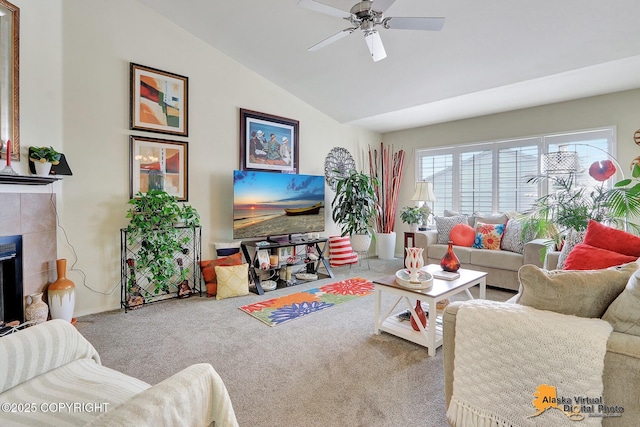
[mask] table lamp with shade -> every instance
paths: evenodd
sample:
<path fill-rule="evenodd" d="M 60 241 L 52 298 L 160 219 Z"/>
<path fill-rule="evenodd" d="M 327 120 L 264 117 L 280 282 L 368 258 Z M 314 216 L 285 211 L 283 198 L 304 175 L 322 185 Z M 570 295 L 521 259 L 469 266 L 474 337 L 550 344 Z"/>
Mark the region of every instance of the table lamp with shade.
<path fill-rule="evenodd" d="M 416 185 L 415 191 L 410 201 L 423 202 L 425 203 L 422 205 L 427 211 L 427 219 L 431 213 L 431 208 L 428 206 L 428 202 L 432 202 L 437 201 L 433 191 L 433 183 L 425 181 L 418 181 Z M 424 225 L 419 230 L 423 231 L 427 229 Z"/>

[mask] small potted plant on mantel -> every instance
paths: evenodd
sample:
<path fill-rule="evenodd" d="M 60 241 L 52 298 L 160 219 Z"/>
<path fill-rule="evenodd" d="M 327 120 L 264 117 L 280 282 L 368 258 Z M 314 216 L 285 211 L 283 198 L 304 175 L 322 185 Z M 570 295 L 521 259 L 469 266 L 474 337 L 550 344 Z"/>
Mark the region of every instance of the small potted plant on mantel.
<path fill-rule="evenodd" d="M 52 165 L 58 165 L 62 154 L 58 152 L 51 146 L 47 147 L 46 146 L 38 147 L 32 146 L 29 151 L 30 160 L 34 162 L 35 169 L 38 176 L 48 176 L 50 172 Z"/>

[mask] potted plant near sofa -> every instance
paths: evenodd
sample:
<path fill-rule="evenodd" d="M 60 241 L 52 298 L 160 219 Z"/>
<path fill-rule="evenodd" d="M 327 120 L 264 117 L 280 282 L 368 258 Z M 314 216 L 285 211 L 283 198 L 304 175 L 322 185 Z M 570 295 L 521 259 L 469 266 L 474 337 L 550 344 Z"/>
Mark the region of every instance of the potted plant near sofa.
<path fill-rule="evenodd" d="M 371 243 L 371 238 L 372 223 L 377 214 L 377 198 L 374 186 L 377 182 L 376 178 L 351 169 L 348 175 L 338 179 L 336 183 L 336 193 L 332 202 L 332 219 L 340 228 L 342 236 L 350 236 L 352 248 L 355 252 L 364 252 L 368 250 Z"/>
<path fill-rule="evenodd" d="M 430 212 L 430 208 L 427 205 L 419 207 L 413 206 L 406 206 L 402 208 L 400 217 L 403 223 L 406 223 L 410 225 L 410 231 L 414 232 L 418 230 L 418 226 L 425 223 Z"/>
<path fill-rule="evenodd" d="M 537 199 L 524 218 L 524 233 L 533 230 L 537 236 L 550 239 L 548 247 L 561 244 L 564 238 L 565 244 L 572 245 L 582 240 L 590 219 L 602 223 L 640 235 L 640 226 L 629 221 L 629 217 L 636 217 L 640 215 L 640 166 L 635 164 L 632 171 L 632 178 L 624 179 L 614 184 L 612 188 L 605 187 L 604 183 L 609 176 L 601 178 L 597 173 L 589 173 L 601 184 L 591 188 L 577 185 L 573 174 L 555 176 L 530 178 L 529 182 L 536 182 L 542 179 L 549 179 L 556 190 Z"/>
<path fill-rule="evenodd" d="M 161 190 L 150 190 L 146 193 L 138 192 L 135 198 L 128 202 L 131 206 L 126 215 L 131 221 L 126 229 L 130 246 L 140 241 L 140 246 L 134 256 L 135 268 L 145 276 L 155 287 L 154 293 L 169 292 L 169 285 L 183 282 L 188 273 L 188 269 L 182 269 L 174 258 L 175 254 L 181 252 L 185 244 L 189 241 L 188 237 L 182 237 L 175 225 L 180 224 L 188 227 L 200 225 L 200 217 L 197 211 L 193 207 L 179 203 L 175 197 Z"/>

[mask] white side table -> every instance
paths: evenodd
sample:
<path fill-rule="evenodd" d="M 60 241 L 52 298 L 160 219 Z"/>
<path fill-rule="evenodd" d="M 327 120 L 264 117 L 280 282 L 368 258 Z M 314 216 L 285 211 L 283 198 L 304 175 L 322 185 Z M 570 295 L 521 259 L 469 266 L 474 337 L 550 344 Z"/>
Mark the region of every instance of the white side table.
<path fill-rule="evenodd" d="M 394 276 L 387 276 L 373 281 L 375 293 L 375 314 L 374 333 L 378 335 L 383 331 L 426 347 L 430 356 L 435 355 L 437 348 L 442 345 L 442 318 L 437 313 L 436 303 L 459 293 L 465 291 L 470 299 L 474 299 L 468 289 L 474 286 L 479 285 L 479 299 L 486 299 L 486 279 L 487 273 L 483 272 L 465 269 L 459 269 L 460 277 L 454 280 L 446 280 L 434 279 L 432 288 L 424 290 L 415 290 L 406 288 L 397 284 Z M 397 315 L 399 312 L 397 307 L 403 300 L 414 319 L 418 319 L 414 308 L 416 299 L 427 303 L 429 315 L 427 326 L 423 327 L 419 319 L 415 322 L 420 330 L 416 331 L 412 328 L 410 322 L 400 320 Z M 382 292 L 398 295 L 395 303 L 383 314 L 381 310 Z M 422 268 L 426 271 L 433 272 L 440 270 L 440 266 L 432 264 Z"/>

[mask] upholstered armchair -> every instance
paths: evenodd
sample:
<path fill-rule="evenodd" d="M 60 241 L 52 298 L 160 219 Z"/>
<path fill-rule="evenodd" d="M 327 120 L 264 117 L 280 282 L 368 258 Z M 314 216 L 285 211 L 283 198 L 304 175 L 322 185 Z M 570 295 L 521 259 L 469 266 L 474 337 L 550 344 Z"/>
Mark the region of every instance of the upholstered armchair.
<path fill-rule="evenodd" d="M 486 369 L 491 379 L 485 386 L 492 393 L 511 386 L 522 379 L 516 376 L 507 380 L 497 380 L 504 366 L 515 368 L 516 372 L 526 372 L 532 363 L 539 363 L 539 368 L 534 376 L 536 382 L 545 379 L 552 362 L 578 350 L 589 350 L 601 345 L 601 375 L 596 368 L 584 374 L 585 378 L 601 381 L 601 394 L 591 398 L 601 397 L 604 409 L 595 404 L 592 416 L 587 412 L 591 407 L 581 408 L 581 415 L 601 417 L 604 427 L 636 427 L 640 418 L 640 272 L 635 261 L 622 266 L 593 271 L 548 271 L 535 266 L 523 266 L 520 271 L 520 293 L 506 303 L 486 301 L 485 317 L 497 316 L 499 311 L 514 312 L 527 316 L 533 323 L 535 332 L 532 337 L 524 336 L 526 327 L 507 328 L 508 314 L 493 329 L 476 332 L 480 342 L 496 348 L 498 342 L 505 342 L 507 350 L 513 354 L 508 360 L 486 357 L 480 347 L 471 349 L 474 357 L 464 359 L 459 350 L 461 333 L 459 316 L 462 310 L 467 310 L 479 300 L 449 304 L 443 315 L 445 396 L 447 408 L 460 416 L 462 404 L 458 400 L 451 409 L 452 399 L 456 394 L 456 376 L 472 377 L 479 368 L 461 363 L 473 365 L 473 360 L 489 360 L 490 368 Z M 539 347 L 533 340 L 557 332 L 566 335 L 552 346 L 542 348 L 541 361 L 527 362 L 528 353 Z M 550 414 L 540 414 L 539 422 L 550 421 L 552 416 L 560 417 L 569 416 L 574 408 L 572 404 L 567 407 L 547 408 Z M 539 390 L 526 389 L 523 404 L 530 417 L 538 410 L 532 403 Z M 576 369 L 572 366 L 563 373 L 563 384 L 548 384 L 558 388 L 557 394 L 561 396 L 564 380 L 568 383 L 576 379 Z M 595 334 L 599 329 L 605 338 L 598 345 L 588 342 Z M 548 262 L 557 262 L 557 255 L 551 253 Z M 583 383 L 578 384 L 578 393 L 583 392 Z M 578 338 L 577 343 L 570 344 L 570 340 Z M 589 356 L 590 362 L 599 357 Z"/>

